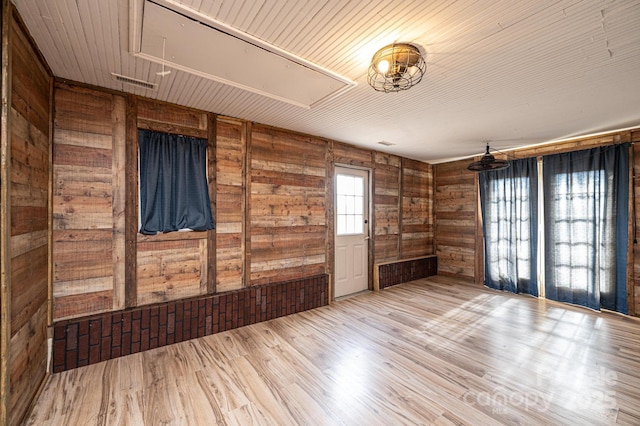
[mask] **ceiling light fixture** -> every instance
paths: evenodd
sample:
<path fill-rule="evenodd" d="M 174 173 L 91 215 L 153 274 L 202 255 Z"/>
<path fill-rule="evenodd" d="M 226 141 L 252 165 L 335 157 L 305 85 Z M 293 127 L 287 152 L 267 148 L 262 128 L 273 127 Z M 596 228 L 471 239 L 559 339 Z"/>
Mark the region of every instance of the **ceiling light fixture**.
<path fill-rule="evenodd" d="M 486 147 L 486 152 L 480 160 L 481 161 L 473 162 L 466 168 L 471 171 L 479 172 L 499 170 L 508 168 L 510 164 L 507 160 L 497 159 L 490 153 L 490 148 L 488 143 Z"/>
<path fill-rule="evenodd" d="M 409 89 L 420 82 L 426 70 L 426 64 L 419 48 L 415 45 L 407 43 L 396 43 L 386 46 L 377 51 L 374 55 L 368 70 L 368 84 L 377 91 L 388 93 L 389 92 L 396 92 Z"/>

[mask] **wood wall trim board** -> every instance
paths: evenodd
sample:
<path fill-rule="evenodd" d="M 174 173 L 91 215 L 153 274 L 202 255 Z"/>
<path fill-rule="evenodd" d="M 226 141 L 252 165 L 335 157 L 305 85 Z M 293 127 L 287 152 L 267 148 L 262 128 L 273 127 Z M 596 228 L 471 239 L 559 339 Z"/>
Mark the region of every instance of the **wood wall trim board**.
<path fill-rule="evenodd" d="M 436 253 L 436 234 L 435 230 L 436 226 L 435 207 L 436 178 L 435 167 L 431 164 L 431 175 L 432 175 L 430 191 L 430 206 L 428 215 L 431 221 L 433 238 L 431 244 L 431 253 Z"/>
<path fill-rule="evenodd" d="M 125 182 L 125 230 L 125 307 L 133 307 L 137 305 L 137 241 L 138 215 L 137 211 L 138 197 L 138 172 L 137 174 L 138 154 L 137 107 L 137 97 L 133 95 L 126 95 L 125 134 L 126 139 L 125 156 L 125 173 L 126 177 Z"/>
<path fill-rule="evenodd" d="M 48 298 L 47 324 L 49 328 L 53 323 L 53 236 L 54 232 L 53 219 L 54 176 L 53 159 L 54 130 L 55 110 L 54 106 L 55 104 L 54 78 L 50 76 L 49 105 L 49 113 L 51 118 L 49 121 L 49 159 L 48 163 L 49 171 L 48 198 L 48 227 L 47 231 L 48 237 Z"/>
<path fill-rule="evenodd" d="M 403 254 L 402 233 L 403 229 L 403 194 L 404 178 L 405 168 L 407 165 L 406 159 L 401 159 L 399 172 L 398 175 L 398 200 L 397 204 L 398 214 L 398 259 L 402 259 L 404 257 Z"/>
<path fill-rule="evenodd" d="M 474 269 L 475 283 L 478 285 L 484 285 L 484 245 L 483 240 L 482 217 L 479 193 L 479 180 L 476 176 L 475 183 L 475 191 L 477 200 L 476 205 L 475 238 L 476 242 L 475 251 L 475 262 Z"/>
<path fill-rule="evenodd" d="M 369 235 L 368 245 L 369 269 L 370 284 L 369 287 L 372 291 L 377 291 L 376 284 L 377 286 L 377 271 L 375 267 L 376 255 L 376 251 L 375 216 L 376 185 L 376 171 L 379 166 L 377 160 L 377 155 L 374 153 L 374 159 L 370 173 L 369 209 L 370 210 L 368 227 Z"/>
<path fill-rule="evenodd" d="M 250 170 L 250 157 L 247 155 L 251 131 L 251 124 L 243 121 L 240 125 L 241 129 L 241 174 L 242 178 L 241 187 L 241 215 L 242 219 L 241 228 L 241 262 L 242 266 L 241 277 L 241 282 L 243 287 L 249 286 L 249 270 L 246 266 L 251 264 L 247 262 L 247 251 L 246 238 L 242 238 L 247 235 L 247 219 L 249 216 L 249 206 L 250 192 L 248 192 L 247 184 L 248 170 Z"/>
<path fill-rule="evenodd" d="M 127 162 L 126 145 L 127 140 L 126 129 L 126 98 L 122 96 L 113 96 L 112 122 L 113 128 L 112 133 L 113 137 L 112 154 L 113 194 L 112 192 L 113 244 L 112 254 L 113 262 L 113 309 L 117 310 L 126 308 L 126 230 L 126 185 L 127 173 L 126 166 Z"/>
<path fill-rule="evenodd" d="M 632 200 L 631 211 L 635 215 L 632 220 L 631 226 L 630 237 L 632 248 L 631 258 L 633 263 L 631 274 L 632 278 L 630 282 L 633 283 L 631 294 L 631 304 L 629 304 L 629 312 L 633 306 L 633 314 L 640 317 L 640 245 L 635 241 L 640 241 L 640 178 L 640 129 L 629 131 L 629 140 L 633 143 L 632 148 L 632 183 L 633 187 L 630 188 L 630 193 L 635 195 L 635 199 Z"/>
<path fill-rule="evenodd" d="M 93 91 L 98 91 L 109 94 L 114 95 L 123 95 L 124 92 L 94 85 L 77 81 L 54 76 L 54 84 L 55 88 L 64 88 L 72 90 L 74 87 L 78 90 Z"/>
<path fill-rule="evenodd" d="M 208 139 L 208 133 L 206 129 L 198 129 L 190 127 L 177 125 L 178 124 L 165 123 L 157 121 L 153 121 L 141 118 L 137 118 L 137 128 L 142 129 L 172 134 L 176 134 L 203 139 Z"/>
<path fill-rule="evenodd" d="M 374 281 L 374 275 L 375 253 L 374 248 L 375 236 L 373 228 L 371 226 L 371 221 L 375 211 L 374 196 L 375 192 L 375 170 L 376 164 L 374 160 L 370 167 L 366 169 L 368 173 L 369 191 L 368 198 L 369 202 L 367 207 L 369 210 L 369 223 L 365 225 L 368 227 L 368 239 L 366 240 L 367 244 L 368 262 L 367 266 L 368 272 L 368 289 L 373 291 L 375 286 Z"/>
<path fill-rule="evenodd" d="M 629 195 L 628 208 L 630 220 L 627 221 L 627 231 L 628 235 L 627 240 L 627 284 L 627 310 L 629 315 L 636 315 L 636 309 L 634 297 L 635 293 L 635 283 L 633 271 L 635 263 L 634 252 L 635 248 L 633 242 L 635 238 L 633 226 L 635 222 L 632 216 L 636 214 L 634 207 L 635 201 L 631 195 L 634 194 L 634 190 L 633 185 L 635 185 L 633 173 L 629 173 Z M 632 169 L 633 171 L 635 168 L 635 159 L 634 150 L 635 148 L 632 144 L 629 148 L 629 156 Z M 627 142 L 631 142 L 631 132 L 626 132 L 627 133 L 623 138 Z"/>
<path fill-rule="evenodd" d="M 207 129 L 208 133 L 207 152 L 207 160 L 208 184 L 209 194 L 214 220 L 216 220 L 217 204 L 217 185 L 216 181 L 217 159 L 216 149 L 217 121 L 217 116 L 214 114 L 207 114 Z M 207 276 L 206 293 L 211 294 L 216 293 L 216 268 L 217 264 L 216 255 L 216 242 L 217 238 L 215 228 L 207 231 L 207 244 L 206 248 L 207 252 Z"/>
<path fill-rule="evenodd" d="M 243 173 L 243 185 L 244 213 L 242 226 L 244 255 L 243 276 L 243 282 L 245 288 L 251 286 L 251 176 L 252 172 L 251 157 L 251 150 L 253 135 L 253 122 L 245 122 L 244 128 L 245 140 L 244 162 Z"/>
<path fill-rule="evenodd" d="M 10 239 L 11 231 L 10 188 L 11 122 L 10 118 L 11 98 L 11 43 L 12 5 L 9 0 L 2 0 L 2 40 L 0 98 L 0 193 L 0 311 L 0 424 L 7 424 L 9 416 L 10 364 L 11 308 L 11 262 Z"/>
<path fill-rule="evenodd" d="M 327 295 L 329 304 L 334 300 L 335 289 L 334 287 L 335 267 L 335 205 L 336 199 L 335 192 L 335 161 L 333 148 L 334 142 L 328 142 L 325 155 L 325 159 L 327 166 L 325 186 L 327 204 L 326 205 L 326 244 L 327 248 L 326 263 L 326 270 L 329 275 L 329 282 Z"/>
<path fill-rule="evenodd" d="M 515 149 L 506 153 L 513 158 L 520 159 L 552 154 L 556 154 L 592 148 L 602 146 L 624 143 L 624 136 L 634 131 L 633 130 L 622 132 L 616 132 L 595 136 L 573 139 L 556 143 L 552 143 L 528 148 Z"/>
<path fill-rule="evenodd" d="M 159 233 L 154 235 L 148 235 L 142 234 L 137 232 L 136 236 L 138 244 L 145 243 L 160 243 L 168 241 L 198 240 L 209 238 L 208 237 L 208 231 L 182 231 L 178 232 Z"/>
<path fill-rule="evenodd" d="M 244 120 L 217 114 L 217 122 L 220 122 L 234 125 L 241 126 L 244 124 Z"/>

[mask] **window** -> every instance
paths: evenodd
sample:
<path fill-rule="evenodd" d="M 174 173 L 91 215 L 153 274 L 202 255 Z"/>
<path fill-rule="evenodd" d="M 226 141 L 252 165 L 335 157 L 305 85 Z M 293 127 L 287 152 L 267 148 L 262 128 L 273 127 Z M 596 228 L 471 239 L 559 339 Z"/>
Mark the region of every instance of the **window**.
<path fill-rule="evenodd" d="M 538 295 L 537 278 L 537 164 L 535 159 L 513 160 L 508 169 L 483 173 L 480 176 L 480 187 L 483 221 L 483 230 L 485 238 L 485 284 L 490 287 L 520 293 Z"/>
<path fill-rule="evenodd" d="M 545 287 L 546 297 L 555 300 L 572 303 L 596 309 L 604 308 L 626 313 L 626 276 L 628 229 L 628 193 L 629 165 L 628 160 L 629 144 L 623 144 L 547 156 L 543 157 L 545 205 Z"/>
<path fill-rule="evenodd" d="M 549 195 L 549 203 L 554 209 L 553 219 L 549 221 L 549 226 L 556 226 L 553 235 L 553 243 L 557 253 L 554 274 L 558 277 L 557 287 L 572 288 L 586 292 L 590 282 L 595 277 L 590 274 L 590 265 L 595 253 L 605 253 L 606 237 L 601 233 L 605 230 L 598 226 L 598 222 L 604 217 L 604 204 L 596 201 L 606 198 L 605 186 L 598 183 L 607 178 L 603 170 L 569 173 L 560 173 L 552 177 L 554 181 L 549 184 L 554 188 L 554 193 Z M 606 267 L 602 262 L 598 268 L 601 273 L 606 273 Z"/>
<path fill-rule="evenodd" d="M 153 234 L 187 229 L 198 230 L 214 229 L 214 224 L 211 209 L 206 172 L 207 168 L 206 154 L 207 148 L 207 140 L 139 129 L 139 156 L 140 202 L 140 232 L 144 234 Z"/>
<path fill-rule="evenodd" d="M 357 176 L 338 174 L 337 177 L 336 194 L 337 200 L 336 207 L 337 229 L 336 228 L 337 235 L 362 234 L 364 231 L 364 204 L 365 200 L 364 187 L 364 178 Z"/>
<path fill-rule="evenodd" d="M 494 288 L 537 295 L 539 286 L 545 290 L 545 298 L 572 303 L 596 309 L 604 308 L 626 313 L 626 276 L 628 233 L 628 216 L 629 144 L 620 144 L 586 150 L 544 156 L 542 160 L 542 198 L 538 206 L 536 159 L 513 160 L 509 169 L 482 173 L 479 177 L 485 248 L 485 285 Z M 544 273 L 539 282 L 535 273 L 539 263 Z M 542 251 L 538 261 L 538 240 Z M 544 229 L 539 238 L 537 228 Z M 544 214 L 538 215 L 538 208 Z"/>

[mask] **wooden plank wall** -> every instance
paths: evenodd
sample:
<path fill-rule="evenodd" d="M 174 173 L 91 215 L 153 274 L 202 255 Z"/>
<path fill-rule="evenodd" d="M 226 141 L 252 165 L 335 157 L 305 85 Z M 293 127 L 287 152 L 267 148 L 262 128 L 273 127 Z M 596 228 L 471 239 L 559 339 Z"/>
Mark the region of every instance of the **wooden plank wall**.
<path fill-rule="evenodd" d="M 429 255 L 434 253 L 433 204 L 433 168 L 429 164 L 407 159 L 402 159 L 402 178 L 401 182 L 402 198 L 400 226 L 401 232 L 401 243 L 400 252 L 403 259 Z"/>
<path fill-rule="evenodd" d="M 207 232 L 189 232 L 187 233 L 170 233 L 166 235 L 147 236 L 137 233 L 137 306 L 191 297 L 207 293 L 208 271 L 207 265 L 208 255 Z M 206 113 L 146 99 L 139 99 L 137 105 L 138 128 L 208 139 L 208 119 Z M 215 156 L 215 152 L 208 152 L 209 156 Z M 137 198 L 129 202 L 137 202 Z"/>
<path fill-rule="evenodd" d="M 250 286 L 299 278 L 326 273 L 327 221 L 325 212 L 327 207 L 326 191 L 327 171 L 326 163 L 327 143 L 321 139 L 253 124 L 251 136 L 251 157 L 250 184 L 251 192 L 249 201 L 251 246 Z"/>
<path fill-rule="evenodd" d="M 375 158 L 374 180 L 375 186 L 373 190 L 374 206 L 374 220 L 375 256 L 375 263 L 386 262 L 401 259 L 400 232 L 401 158 L 387 154 L 376 153 Z"/>
<path fill-rule="evenodd" d="M 476 175 L 466 170 L 469 161 L 465 160 L 435 165 L 435 235 L 436 254 L 438 258 L 438 274 L 452 275 L 469 280 L 475 279 L 476 243 L 477 202 Z"/>
<path fill-rule="evenodd" d="M 438 273 L 455 276 L 475 281 L 478 285 L 482 285 L 484 272 L 482 268 L 483 256 L 483 246 L 481 224 L 478 211 L 477 176 L 466 170 L 469 160 L 435 164 L 435 215 L 436 225 L 435 230 L 436 252 L 438 256 Z M 636 241 L 640 241 L 640 231 L 636 225 L 640 220 L 640 178 L 637 174 L 640 170 L 640 128 L 631 131 L 617 132 L 594 137 L 580 138 L 552 144 L 517 150 L 510 153 L 514 158 L 524 158 L 571 151 L 624 142 L 633 142 L 633 161 L 634 171 L 630 195 L 635 195 L 632 206 L 635 213 L 635 219 L 630 215 L 630 238 L 635 237 Z M 628 290 L 629 314 L 640 316 L 640 245 L 630 241 Z"/>
<path fill-rule="evenodd" d="M 216 257 L 217 266 L 216 287 L 218 292 L 235 290 L 243 287 L 244 279 L 244 224 L 246 197 L 244 182 L 247 135 L 244 123 L 238 120 L 224 119 L 219 119 L 217 125 L 217 195 L 216 226 L 217 234 Z"/>
<path fill-rule="evenodd" d="M 53 317 L 59 318 L 106 311 L 113 309 L 114 293 L 113 234 L 114 225 L 113 212 L 113 173 L 112 169 L 113 137 L 112 115 L 114 102 L 111 94 L 57 84 L 55 94 L 54 142 L 53 147 L 54 166 L 53 209 Z"/>
<path fill-rule="evenodd" d="M 55 94 L 54 146 L 54 198 L 53 219 L 54 237 L 53 276 L 54 316 L 56 320 L 124 308 L 126 295 L 125 244 L 125 204 L 129 202 L 126 198 L 126 127 L 127 103 L 124 97 L 110 92 L 57 82 Z M 156 237 L 149 243 L 149 237 L 137 234 L 135 257 L 136 276 L 133 306 L 188 297 L 205 293 L 207 285 L 207 233 Z M 142 99 L 134 104 L 137 128 L 149 129 L 207 138 L 207 114 Z M 138 195 L 133 191 L 128 197 L 136 204 Z"/>
<path fill-rule="evenodd" d="M 8 375 L 8 382 L 3 379 L 3 394 L 6 418 L 0 419 L 0 423 L 12 425 L 21 423 L 45 376 L 47 355 L 48 294 L 49 271 L 48 267 L 49 247 L 49 211 L 51 92 L 52 77 L 16 12 L 11 19 L 11 71 L 10 146 L 10 182 L 7 186 L 10 194 L 9 205 L 2 207 L 10 212 L 10 321 L 8 329 L 3 322 L 2 334 L 8 332 L 10 339 L 8 353 L 3 353 L 2 358 L 8 357 L 8 371 L 2 371 L 3 378 Z"/>
<path fill-rule="evenodd" d="M 246 149 L 246 127 L 240 120 L 218 119 L 217 126 L 217 199 L 216 219 L 217 240 L 216 255 L 217 269 L 216 284 L 218 292 L 228 291 L 243 288 L 245 254 L 244 225 L 246 195 L 244 185 L 244 181 Z"/>
<path fill-rule="evenodd" d="M 333 172 L 335 163 L 372 170 L 373 231 L 370 247 L 370 269 L 374 262 L 406 258 L 432 253 L 432 167 L 426 164 L 289 131 L 206 113 L 174 105 L 57 80 L 55 88 L 54 167 L 55 196 L 54 213 L 54 317 L 56 321 L 107 311 L 151 304 L 330 273 L 333 267 Z M 137 128 L 209 138 L 211 166 L 209 179 L 216 227 L 213 241 L 208 233 L 195 232 L 148 236 L 129 231 L 137 216 L 137 164 Z M 403 233 L 400 224 L 403 205 L 405 212 Z M 401 192 L 403 182 L 407 189 L 406 195 Z"/>

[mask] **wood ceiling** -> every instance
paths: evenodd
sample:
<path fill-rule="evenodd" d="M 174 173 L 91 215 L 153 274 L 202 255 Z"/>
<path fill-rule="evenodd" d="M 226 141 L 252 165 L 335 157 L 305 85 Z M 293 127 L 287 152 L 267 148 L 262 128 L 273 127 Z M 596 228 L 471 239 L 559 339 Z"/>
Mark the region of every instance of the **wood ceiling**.
<path fill-rule="evenodd" d="M 640 0 L 457 0 L 410 1 L 280 0 L 155 0 L 167 7 L 204 16 L 356 83 L 355 87 L 308 109 L 171 67 L 170 75 L 160 76 L 162 65 L 130 54 L 132 30 L 147 0 L 13 0 L 55 76 L 290 129 L 424 161 L 435 162 L 482 153 L 486 142 L 501 150 L 564 138 L 640 125 Z M 407 91 L 387 94 L 374 91 L 366 82 L 367 67 L 375 50 L 394 41 L 413 42 L 426 50 L 427 72 L 421 83 Z M 113 80 L 112 72 L 157 84 L 157 90 L 139 88 Z M 187 53 L 203 51 L 197 39 L 182 47 Z M 167 41 L 173 36 L 168 28 Z"/>

